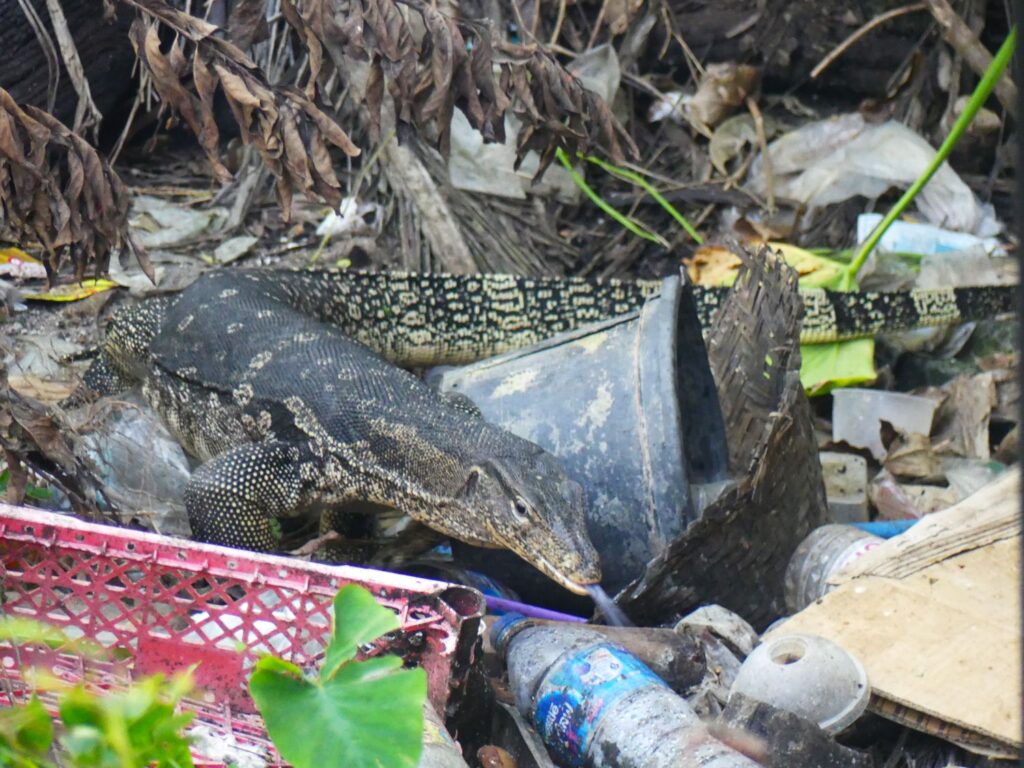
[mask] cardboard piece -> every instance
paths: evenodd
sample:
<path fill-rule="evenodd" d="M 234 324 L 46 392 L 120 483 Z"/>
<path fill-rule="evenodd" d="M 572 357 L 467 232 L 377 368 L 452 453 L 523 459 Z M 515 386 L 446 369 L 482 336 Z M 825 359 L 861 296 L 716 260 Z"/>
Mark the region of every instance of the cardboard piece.
<path fill-rule="evenodd" d="M 947 510 L 929 515 L 906 533 L 883 544 L 829 579 L 837 588 L 766 636 L 806 632 L 827 637 L 855 655 L 866 668 L 872 689 L 871 710 L 896 722 L 948 739 L 972 751 L 995 756 L 1018 758 L 1022 752 L 1020 554 L 1020 472 L 1014 468 L 975 494 Z"/>

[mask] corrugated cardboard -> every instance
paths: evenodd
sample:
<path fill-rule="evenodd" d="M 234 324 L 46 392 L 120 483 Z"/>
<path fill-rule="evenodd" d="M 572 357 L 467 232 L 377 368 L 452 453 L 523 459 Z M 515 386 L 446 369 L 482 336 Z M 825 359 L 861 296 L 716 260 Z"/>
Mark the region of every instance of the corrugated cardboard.
<path fill-rule="evenodd" d="M 858 657 L 867 671 L 872 690 L 871 710 L 915 728 L 939 735 L 978 752 L 1015 758 L 1022 749 L 1021 646 L 1019 472 L 1014 468 L 976 494 L 945 511 L 930 515 L 911 529 L 855 561 L 849 569 L 831 579 L 836 589 L 769 634 L 808 633 L 828 637 Z"/>

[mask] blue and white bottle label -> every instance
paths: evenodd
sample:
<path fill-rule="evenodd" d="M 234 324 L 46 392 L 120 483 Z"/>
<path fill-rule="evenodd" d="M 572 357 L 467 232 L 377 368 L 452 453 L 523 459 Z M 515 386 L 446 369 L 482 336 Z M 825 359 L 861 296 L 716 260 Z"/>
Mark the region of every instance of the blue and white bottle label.
<path fill-rule="evenodd" d="M 668 687 L 665 683 L 640 661 L 614 645 L 603 643 L 588 647 L 570 656 L 546 678 L 538 692 L 534 718 L 535 727 L 557 762 L 570 768 L 582 768 L 593 735 L 602 717 L 613 704 L 637 690 L 653 686 Z"/>

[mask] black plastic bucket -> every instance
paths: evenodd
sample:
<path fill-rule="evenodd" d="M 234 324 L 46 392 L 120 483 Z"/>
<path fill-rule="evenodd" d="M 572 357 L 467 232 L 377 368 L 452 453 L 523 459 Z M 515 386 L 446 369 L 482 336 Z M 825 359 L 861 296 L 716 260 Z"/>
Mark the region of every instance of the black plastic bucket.
<path fill-rule="evenodd" d="M 695 519 L 702 508 L 694 487 L 712 485 L 726 478 L 728 455 L 723 421 L 691 290 L 676 276 L 664 279 L 660 294 L 654 295 L 638 311 L 551 338 L 537 345 L 462 367 L 433 368 L 426 378 L 443 392 L 459 392 L 473 401 L 488 420 L 553 452 L 586 491 L 588 531 L 602 559 L 603 587 L 613 594 L 644 572 L 646 564 Z M 520 575 L 529 568 L 516 558 L 507 559 L 490 549 L 472 557 L 471 549 L 460 545 L 456 550 L 474 565 L 532 600 L 538 598 L 535 582 L 545 598 L 556 588 L 549 581 Z"/>

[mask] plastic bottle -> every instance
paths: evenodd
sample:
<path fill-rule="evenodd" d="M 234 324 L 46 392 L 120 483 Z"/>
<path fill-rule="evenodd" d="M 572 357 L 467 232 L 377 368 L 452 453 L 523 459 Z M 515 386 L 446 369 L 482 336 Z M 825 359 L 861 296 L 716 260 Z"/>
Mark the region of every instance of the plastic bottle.
<path fill-rule="evenodd" d="M 830 575 L 838 571 L 859 557 L 883 543 L 883 539 L 857 527 L 835 524 L 830 524 L 818 528 L 811 532 L 798 547 L 792 556 L 785 575 L 785 597 L 787 606 L 791 612 L 795 613 L 822 597 L 829 591 L 827 581 Z"/>
<path fill-rule="evenodd" d="M 535 625 L 523 617 L 510 614 L 501 618 L 491 629 L 491 644 L 506 658 L 510 683 L 518 709 L 531 721 L 555 761 L 566 768 L 752 768 L 758 764 L 711 737 L 691 707 L 636 657 L 598 633 L 564 632 L 556 625 Z"/>
<path fill-rule="evenodd" d="M 683 693 L 700 684 L 707 673 L 704 647 L 697 638 L 666 628 L 612 627 L 606 626 L 559 622 L 529 618 L 530 622 L 536 625 L 557 627 L 565 637 L 593 637 L 599 634 L 603 640 L 621 647 L 640 661 L 677 693 Z"/>

